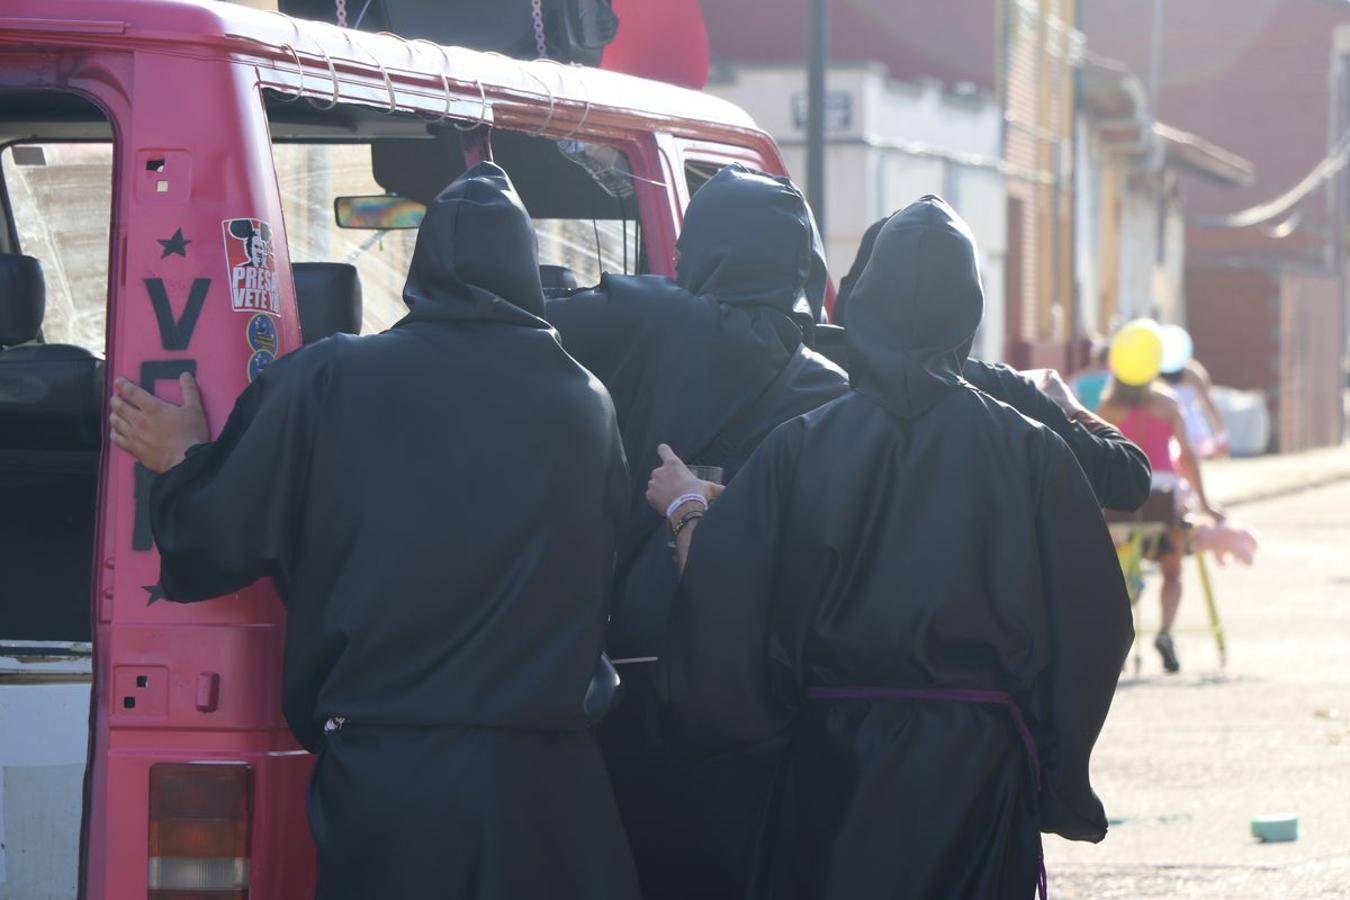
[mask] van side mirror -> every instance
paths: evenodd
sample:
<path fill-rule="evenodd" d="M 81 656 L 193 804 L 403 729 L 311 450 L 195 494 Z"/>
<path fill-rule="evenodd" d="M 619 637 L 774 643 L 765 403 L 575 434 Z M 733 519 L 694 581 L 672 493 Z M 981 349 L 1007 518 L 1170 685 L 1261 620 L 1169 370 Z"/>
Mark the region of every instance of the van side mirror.
<path fill-rule="evenodd" d="M 342 229 L 362 229 L 381 230 L 414 229 L 420 226 L 426 210 L 423 204 L 395 194 L 340 197 L 335 198 L 334 209 L 336 224 Z"/>

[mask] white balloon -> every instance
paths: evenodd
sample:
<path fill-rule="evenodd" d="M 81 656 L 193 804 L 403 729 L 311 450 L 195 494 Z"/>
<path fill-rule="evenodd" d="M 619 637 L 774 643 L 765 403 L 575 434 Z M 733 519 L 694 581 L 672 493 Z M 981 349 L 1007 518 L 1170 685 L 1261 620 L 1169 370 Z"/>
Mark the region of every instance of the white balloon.
<path fill-rule="evenodd" d="M 1193 341 L 1186 329 L 1174 324 L 1168 324 L 1161 327 L 1161 336 L 1163 344 L 1163 352 L 1161 370 L 1163 374 L 1171 374 L 1181 371 L 1191 359 L 1193 354 Z"/>

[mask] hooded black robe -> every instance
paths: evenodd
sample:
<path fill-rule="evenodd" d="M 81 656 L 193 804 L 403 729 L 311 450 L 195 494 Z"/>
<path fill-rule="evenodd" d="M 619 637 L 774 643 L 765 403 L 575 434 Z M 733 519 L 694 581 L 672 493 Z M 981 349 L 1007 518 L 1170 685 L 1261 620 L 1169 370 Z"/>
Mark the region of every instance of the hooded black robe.
<path fill-rule="evenodd" d="M 1151 467 L 1144 452 L 1113 427 L 1103 422 L 1094 422 L 1089 426 L 1068 416 L 1027 377 L 1005 365 L 969 359 L 963 369 L 963 377 L 976 388 L 1050 428 L 1067 443 L 1091 484 L 1101 506 L 1129 513 L 1139 509 L 1148 497 L 1151 487 Z M 841 282 L 833 312 L 838 322 L 845 319 L 854 287 L 872 254 L 877 235 L 890 217 L 876 221 L 865 233 L 852 266 Z M 832 357 L 846 369 L 848 361 Z M 845 345 L 842 356 L 848 356 Z"/>
<path fill-rule="evenodd" d="M 636 876 L 583 701 L 602 650 L 617 536 L 627 511 L 627 474 L 613 411 L 604 389 L 566 354 L 545 322 L 532 225 L 503 170 L 484 162 L 451 185 L 430 205 L 419 233 L 405 295 L 413 311 L 386 333 L 364 337 L 338 335 L 296 351 L 272 364 L 242 395 L 218 439 L 191 449 L 185 461 L 156 480 L 152 495 L 152 524 L 169 599 L 191 601 L 225 595 L 270 574 L 288 611 L 283 684 L 283 710 L 301 743 L 320 754 L 308 799 L 322 898 L 636 898 Z M 325 737 L 324 722 L 341 715 L 347 724 Z"/>
<path fill-rule="evenodd" d="M 1148 498 L 1151 488 L 1151 465 L 1141 449 L 1112 426 L 1099 420 L 1086 424 L 1077 418 L 1071 418 L 1028 377 L 1006 365 L 970 359 L 963 368 L 963 377 L 974 387 L 1048 427 L 1063 439 L 1073 453 L 1102 507 L 1123 512 L 1132 512 L 1140 508 Z"/>
<path fill-rule="evenodd" d="M 690 463 L 722 466 L 729 481 L 776 425 L 847 392 L 844 373 L 803 344 L 819 315 L 827 281 L 819 237 L 804 197 L 785 179 L 753 173 L 738 165 L 723 169 L 700 189 L 688 207 L 680 239 L 677 280 L 656 276 L 605 276 L 598 287 L 549 302 L 547 312 L 566 348 L 610 389 L 632 472 L 630 519 L 622 546 L 615 609 L 607 646 L 625 679 L 623 700 L 602 723 L 600 735 L 647 898 L 736 896 L 726 874 L 739 867 L 740 852 L 718 859 L 730 841 L 712 832 L 722 824 L 701 815 L 708 798 L 738 788 L 748 806 L 766 801 L 771 783 L 756 760 L 733 759 L 693 762 L 675 753 L 661 732 L 653 662 L 622 663 L 623 659 L 654 660 L 665 646 L 665 621 L 678 579 L 663 522 L 644 502 L 647 478 L 658 462 L 657 444 L 668 443 Z"/>
<path fill-rule="evenodd" d="M 664 665 L 673 730 L 692 746 L 708 754 L 784 740 L 789 746 L 757 861 L 754 895 L 781 898 L 1029 898 L 1035 890 L 1040 830 L 1096 842 L 1107 832 L 1103 809 L 1089 784 L 1088 763 L 1132 637 L 1129 602 L 1102 515 L 1081 470 L 1060 437 L 965 384 L 960 373 L 982 313 L 982 295 L 970 232 L 940 199 L 924 198 L 889 221 L 855 290 L 847 321 L 853 360 L 851 394 L 782 425 L 767 439 L 699 525 L 671 616 Z M 1013 717 L 1004 706 L 956 700 L 866 699 L 867 688 L 1006 691 L 1023 714 L 1038 748 L 1040 790 Z M 842 688 L 859 699 L 814 699 L 820 688 Z M 729 804 L 708 815 L 741 816 L 745 811 Z"/>

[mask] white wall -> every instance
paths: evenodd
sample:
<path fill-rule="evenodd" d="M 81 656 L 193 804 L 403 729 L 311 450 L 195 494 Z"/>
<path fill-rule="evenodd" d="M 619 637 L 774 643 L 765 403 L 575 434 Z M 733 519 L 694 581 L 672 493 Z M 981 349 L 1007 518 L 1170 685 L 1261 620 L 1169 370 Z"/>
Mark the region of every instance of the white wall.
<path fill-rule="evenodd" d="M 848 271 L 862 236 L 870 224 L 893 210 L 874 188 L 877 153 L 861 143 L 851 144 L 834 144 L 827 147 L 826 169 L 828 178 L 825 209 L 826 253 L 832 275 L 836 282 Z M 805 148 L 800 145 L 782 146 L 784 161 L 794 181 L 805 190 Z"/>
<path fill-rule="evenodd" d="M 1100 148 L 1087 124 L 1080 118 L 1077 124 L 1078 152 L 1075 175 L 1075 258 L 1077 289 L 1077 308 L 1076 317 L 1085 335 L 1100 337 L 1109 332 L 1112 323 L 1101 321 L 1102 278 L 1098 256 L 1101 243 L 1101 179 L 1102 163 Z"/>
<path fill-rule="evenodd" d="M 1180 203 L 1175 199 L 1159 204 L 1156 188 L 1149 184 L 1135 184 L 1124 198 L 1121 233 L 1122 261 L 1120 276 L 1120 307 L 1122 320 L 1143 316 L 1152 316 L 1164 322 L 1185 323 L 1184 280 L 1185 246 L 1185 225 Z"/>
<path fill-rule="evenodd" d="M 734 65 L 718 67 L 711 75 L 705 91 L 736 104 L 753 116 L 759 126 L 780 141 L 805 137 L 804 128 L 794 122 L 794 104 L 804 104 L 806 88 L 806 69 L 798 67 Z M 848 127 L 835 127 L 829 132 L 834 136 L 856 136 L 864 133 L 871 103 L 875 103 L 876 93 L 873 87 L 882 70 L 873 66 L 831 67 L 827 80 L 827 92 L 848 95 L 852 116 Z"/>
<path fill-rule="evenodd" d="M 1184 213 L 1180 198 L 1176 197 L 1167 207 L 1164 235 L 1163 288 L 1163 315 L 1165 321 L 1186 326 L 1187 320 L 1185 281 L 1185 241 L 1186 229 Z"/>
<path fill-rule="evenodd" d="M 976 94 L 958 95 L 946 90 L 941 81 L 926 79 L 918 83 L 901 82 L 877 77 L 869 80 L 873 100 L 867 107 L 868 118 L 863 127 L 872 134 L 902 136 L 910 140 L 922 141 L 951 152 L 984 156 L 994 160 L 1000 156 L 1001 109 L 993 97 Z"/>
<path fill-rule="evenodd" d="M 1157 256 L 1157 205 L 1153 192 L 1136 189 L 1127 190 L 1123 198 L 1120 234 L 1121 248 L 1121 261 L 1119 277 L 1118 308 L 1122 321 L 1155 314 L 1158 304 L 1155 294 L 1155 264 Z"/>
<path fill-rule="evenodd" d="M 883 68 L 869 63 L 831 67 L 826 91 L 848 95 L 851 120 L 828 132 L 825 224 L 827 254 L 836 283 L 850 268 L 863 233 L 873 222 L 928 193 L 944 196 L 969 222 L 979 246 L 986 298 L 986 319 L 975 351 L 986 358 L 998 359 L 1003 343 L 1004 262 L 1006 254 L 1006 206 L 1003 178 L 997 167 L 1002 113 L 996 99 L 986 96 L 952 96 L 940 82 L 901 83 L 887 78 Z M 750 66 L 725 68 L 707 90 L 742 107 L 778 141 L 791 176 L 805 187 L 805 133 L 793 116 L 794 97 L 805 94 L 804 68 Z"/>
<path fill-rule="evenodd" d="M 974 351 L 975 355 L 986 360 L 995 361 L 1002 359 L 1005 334 L 1005 264 L 1007 253 L 1006 201 L 1004 179 L 1000 173 L 986 169 L 956 168 L 960 178 L 957 208 L 969 223 L 976 238 L 980 255 L 980 265 L 985 297 L 985 314 Z"/>

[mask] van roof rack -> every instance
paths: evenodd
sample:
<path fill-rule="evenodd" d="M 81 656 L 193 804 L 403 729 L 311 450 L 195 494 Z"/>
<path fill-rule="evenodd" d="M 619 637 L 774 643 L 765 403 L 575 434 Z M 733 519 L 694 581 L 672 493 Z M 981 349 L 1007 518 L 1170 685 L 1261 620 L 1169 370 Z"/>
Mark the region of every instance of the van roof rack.
<path fill-rule="evenodd" d="M 127 45 L 181 52 L 193 44 L 206 54 L 224 54 L 267 62 L 258 72 L 263 87 L 323 108 L 341 102 L 474 123 L 492 122 L 537 133 L 573 134 L 586 122 L 600 125 L 608 112 L 649 117 L 671 131 L 707 138 L 710 131 L 759 132 L 751 118 L 731 103 L 699 92 L 614 72 L 542 61 L 523 61 L 496 54 L 408 39 L 388 33 L 368 33 L 231 4 L 202 5 L 174 0 L 8 0 L 0 20 L 0 44 L 49 45 L 53 47 Z"/>

